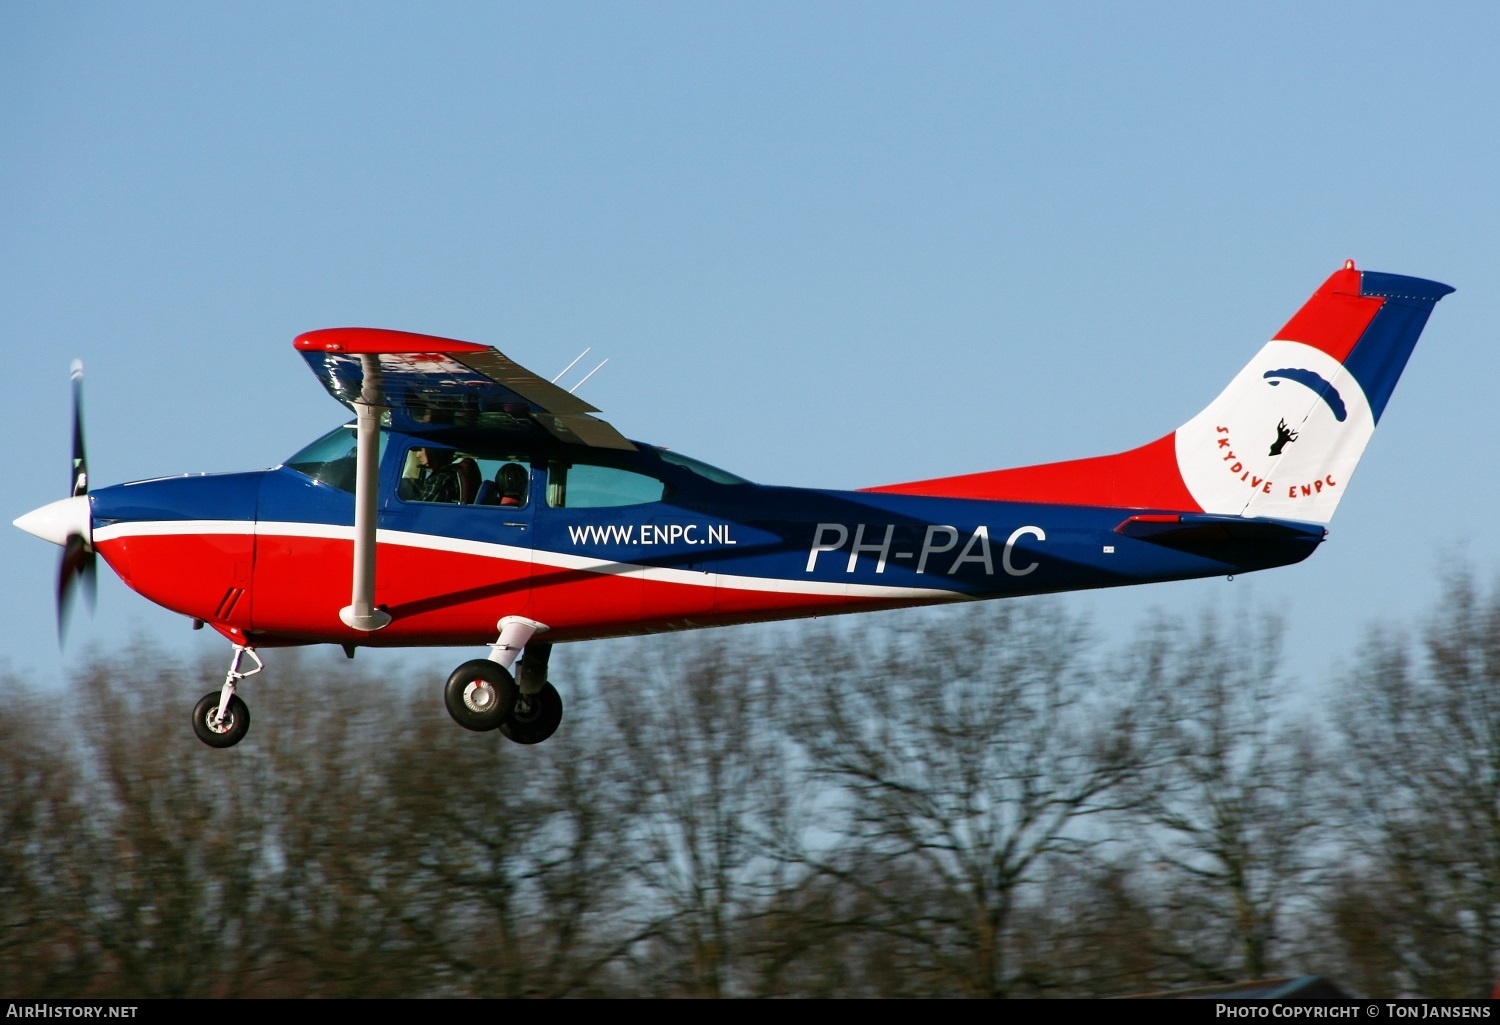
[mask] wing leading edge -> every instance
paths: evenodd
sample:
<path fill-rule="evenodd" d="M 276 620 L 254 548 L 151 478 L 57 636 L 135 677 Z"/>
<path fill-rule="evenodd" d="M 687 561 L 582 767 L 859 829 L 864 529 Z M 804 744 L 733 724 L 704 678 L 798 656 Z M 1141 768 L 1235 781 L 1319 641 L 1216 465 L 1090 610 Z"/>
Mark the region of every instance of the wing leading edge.
<path fill-rule="evenodd" d="M 293 344 L 331 395 L 356 413 L 358 404 L 372 402 L 391 409 L 393 426 L 412 434 L 436 427 L 467 426 L 527 432 L 537 428 L 566 443 L 632 451 L 636 447 L 607 422 L 596 417 L 597 408 L 519 365 L 492 347 L 422 334 L 370 328 L 333 328 L 304 333 Z M 378 363 L 378 374 L 369 374 L 375 395 L 366 395 L 366 365 Z"/>

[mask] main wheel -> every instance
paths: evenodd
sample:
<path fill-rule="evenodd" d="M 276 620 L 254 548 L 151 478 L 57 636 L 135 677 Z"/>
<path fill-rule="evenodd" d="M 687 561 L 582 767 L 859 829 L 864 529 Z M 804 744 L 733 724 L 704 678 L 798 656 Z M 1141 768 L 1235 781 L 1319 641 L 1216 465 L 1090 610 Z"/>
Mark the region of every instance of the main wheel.
<path fill-rule="evenodd" d="M 445 705 L 450 715 L 460 726 L 473 731 L 489 731 L 501 726 L 510 714 L 518 695 L 518 690 L 509 671 L 490 659 L 475 659 L 461 665 L 450 675 L 444 691 Z"/>
<path fill-rule="evenodd" d="M 193 712 L 192 723 L 195 734 L 204 744 L 216 748 L 228 748 L 240 742 L 248 731 L 250 720 L 247 704 L 237 695 L 232 696 L 223 722 L 216 725 L 213 720 L 221 699 L 221 692 L 216 690 L 204 696 L 197 704 Z"/>
<path fill-rule="evenodd" d="M 500 732 L 513 742 L 530 745 L 540 743 L 552 736 L 559 726 L 564 711 L 560 695 L 549 682 L 537 694 L 529 696 L 519 696 L 509 719 L 500 726 Z"/>

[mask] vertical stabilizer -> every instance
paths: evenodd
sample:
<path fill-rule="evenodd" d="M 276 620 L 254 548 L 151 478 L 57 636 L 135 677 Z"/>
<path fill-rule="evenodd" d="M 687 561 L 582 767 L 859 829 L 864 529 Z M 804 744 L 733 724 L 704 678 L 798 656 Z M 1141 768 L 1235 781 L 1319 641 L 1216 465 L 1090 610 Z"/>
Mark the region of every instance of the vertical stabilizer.
<path fill-rule="evenodd" d="M 1429 280 L 1356 270 L 1351 262 L 1333 275 L 1206 409 L 1175 432 L 1175 448 L 1181 479 L 1204 512 L 1271 517 L 1329 523 L 1435 302 L 1453 289 Z"/>
<path fill-rule="evenodd" d="M 1280 518 L 1326 524 L 1331 519 L 1436 301 L 1454 289 L 1430 280 L 1357 270 L 1351 261 L 1334 273 L 1208 407 L 1179 429 L 1147 445 L 1114 455 L 883 486 L 868 490 L 1007 501 L 1108 506 Z"/>

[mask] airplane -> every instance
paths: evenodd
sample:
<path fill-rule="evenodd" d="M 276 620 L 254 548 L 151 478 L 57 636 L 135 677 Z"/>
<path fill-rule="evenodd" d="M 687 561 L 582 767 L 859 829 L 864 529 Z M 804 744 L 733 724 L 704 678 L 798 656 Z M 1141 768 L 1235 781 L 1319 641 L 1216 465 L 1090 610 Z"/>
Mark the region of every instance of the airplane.
<path fill-rule="evenodd" d="M 563 718 L 562 698 L 547 676 L 553 645 L 595 638 L 1244 573 L 1300 562 L 1319 545 L 1435 303 L 1454 289 L 1433 280 L 1358 270 L 1347 260 L 1202 412 L 1154 442 L 1113 455 L 840 491 L 756 484 L 673 450 L 627 439 L 583 400 L 485 345 L 384 329 L 334 328 L 301 334 L 293 345 L 330 394 L 356 415 L 278 465 L 261 471 L 172 477 L 90 489 L 81 420 L 81 367 L 74 367 L 74 447 L 72 495 L 17 518 L 16 526 L 63 547 L 58 585 L 59 631 L 78 583 L 91 588 L 97 555 L 139 594 L 223 635 L 233 648 L 224 684 L 196 703 L 191 726 L 205 745 L 225 749 L 244 739 L 251 719 L 237 686 L 264 668 L 257 649 L 321 643 L 344 646 L 489 646 L 489 655 L 459 664 L 443 686 L 445 708 L 460 726 L 531 745 L 550 738 Z"/>

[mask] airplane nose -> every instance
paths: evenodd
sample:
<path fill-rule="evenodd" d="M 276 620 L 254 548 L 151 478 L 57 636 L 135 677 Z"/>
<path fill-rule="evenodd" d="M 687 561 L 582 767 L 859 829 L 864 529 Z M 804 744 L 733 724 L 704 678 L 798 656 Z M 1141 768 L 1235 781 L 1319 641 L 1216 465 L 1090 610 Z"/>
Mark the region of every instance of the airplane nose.
<path fill-rule="evenodd" d="M 31 511 L 14 520 L 14 525 L 37 537 L 61 546 L 65 545 L 69 536 L 75 534 L 91 540 L 91 507 L 87 494 L 55 501 Z"/>

